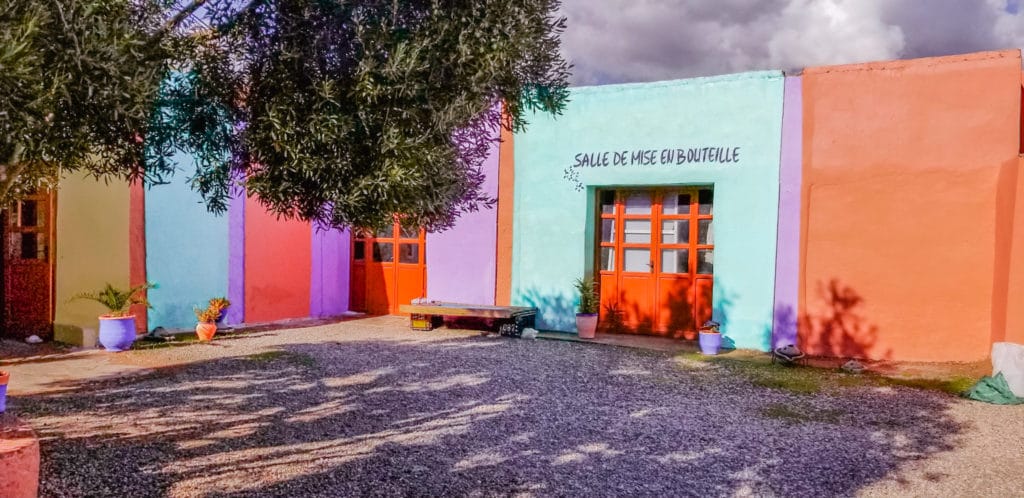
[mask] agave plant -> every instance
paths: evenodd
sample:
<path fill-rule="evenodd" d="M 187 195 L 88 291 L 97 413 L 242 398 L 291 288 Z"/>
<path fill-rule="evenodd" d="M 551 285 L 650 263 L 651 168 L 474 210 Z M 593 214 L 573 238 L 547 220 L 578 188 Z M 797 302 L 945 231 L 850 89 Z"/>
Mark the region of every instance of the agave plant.
<path fill-rule="evenodd" d="M 101 291 L 89 293 L 81 293 L 72 297 L 71 300 L 77 300 L 82 299 L 95 301 L 106 307 L 110 312 L 103 316 L 115 318 L 128 316 L 130 312 L 130 307 L 139 304 L 152 308 L 145 296 L 144 291 L 157 287 L 151 283 L 147 283 L 136 286 L 126 290 L 119 289 L 108 283 Z"/>

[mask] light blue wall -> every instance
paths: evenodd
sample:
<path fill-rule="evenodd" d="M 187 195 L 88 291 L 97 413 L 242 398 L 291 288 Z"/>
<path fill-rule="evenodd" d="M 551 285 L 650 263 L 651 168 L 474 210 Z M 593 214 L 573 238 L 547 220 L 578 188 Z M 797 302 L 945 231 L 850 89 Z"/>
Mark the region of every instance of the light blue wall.
<path fill-rule="evenodd" d="M 228 257 L 229 235 L 227 214 L 216 216 L 208 212 L 200 196 L 189 187 L 187 179 L 193 173 L 194 163 L 191 157 L 180 153 L 174 158 L 182 169 L 178 171 L 169 184 L 154 186 L 146 190 L 146 263 L 148 280 L 160 286 L 149 293 L 149 299 L 153 307 L 148 313 L 148 325 L 150 330 L 158 326 L 169 328 L 194 328 L 196 320 L 192 310 L 195 305 L 204 306 L 210 298 L 228 295 Z"/>
<path fill-rule="evenodd" d="M 593 267 L 593 210 L 595 187 L 659 185 L 715 185 L 715 249 L 714 318 L 723 323 L 723 333 L 739 347 L 768 350 L 771 335 L 779 189 L 779 174 L 784 76 L 779 72 L 757 72 L 718 77 L 654 83 L 574 88 L 565 114 L 554 118 L 547 115 L 534 115 L 526 132 L 515 135 L 515 187 L 512 286 L 513 304 L 540 307 L 539 328 L 575 332 L 574 305 L 578 298 L 571 283 Z M 719 146 L 740 148 L 739 162 L 730 164 L 634 165 L 571 169 L 577 153 Z"/>

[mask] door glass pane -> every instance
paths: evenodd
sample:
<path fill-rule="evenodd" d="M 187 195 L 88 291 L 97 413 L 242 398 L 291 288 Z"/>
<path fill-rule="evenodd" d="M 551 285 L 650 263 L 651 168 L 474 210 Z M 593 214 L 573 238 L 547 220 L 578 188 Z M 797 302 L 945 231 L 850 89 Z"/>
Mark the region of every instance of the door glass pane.
<path fill-rule="evenodd" d="M 373 262 L 394 262 L 393 247 L 393 243 L 387 243 L 375 242 L 373 246 Z"/>
<path fill-rule="evenodd" d="M 611 243 L 615 241 L 615 219 L 601 219 L 601 242 Z"/>
<path fill-rule="evenodd" d="M 615 210 L 615 191 L 602 191 L 600 195 L 600 199 L 601 211 L 602 214 L 614 214 Z"/>
<path fill-rule="evenodd" d="M 624 248 L 624 260 L 623 271 L 630 272 L 650 272 L 650 252 L 648 249 L 634 248 Z"/>
<path fill-rule="evenodd" d="M 419 227 L 409 227 L 401 226 L 400 229 L 400 234 L 401 238 L 415 239 L 419 237 Z"/>
<path fill-rule="evenodd" d="M 386 228 L 380 229 L 376 231 L 375 237 L 380 238 L 394 238 L 394 230 L 393 226 Z"/>
<path fill-rule="evenodd" d="M 714 240 L 712 220 L 698 220 L 698 244 L 705 244 L 710 245 L 714 244 Z"/>
<path fill-rule="evenodd" d="M 40 226 L 39 221 L 38 202 L 34 200 L 25 200 L 21 202 L 20 218 L 18 226 L 25 227 L 35 227 Z"/>
<path fill-rule="evenodd" d="M 357 261 L 363 261 L 365 258 L 365 242 L 361 240 L 357 240 L 354 244 L 354 252 L 353 259 Z"/>
<path fill-rule="evenodd" d="M 649 214 L 651 211 L 652 202 L 651 201 L 651 193 L 648 191 L 637 191 L 629 193 L 625 201 L 625 214 Z"/>
<path fill-rule="evenodd" d="M 16 233 L 10 234 L 10 246 L 9 253 L 21 259 L 47 261 L 47 251 L 45 234 L 30 232 L 28 233 Z"/>
<path fill-rule="evenodd" d="M 709 215 L 713 214 L 713 191 L 709 189 L 703 189 L 698 192 L 699 214 Z"/>
<path fill-rule="evenodd" d="M 665 214 L 690 214 L 690 209 L 691 198 L 690 194 L 681 194 L 677 192 L 667 192 L 662 202 L 662 212 Z"/>
<path fill-rule="evenodd" d="M 713 249 L 699 249 L 697 255 L 697 274 L 708 275 L 713 274 Z"/>
<path fill-rule="evenodd" d="M 624 221 L 624 242 L 629 243 L 649 243 L 651 239 L 651 221 L 648 219 L 628 219 Z"/>
<path fill-rule="evenodd" d="M 663 221 L 662 232 L 662 243 L 671 244 L 684 244 L 689 242 L 689 220 L 667 220 Z"/>
<path fill-rule="evenodd" d="M 683 274 L 689 272 L 688 264 L 689 252 L 687 249 L 667 249 L 662 250 L 661 271 L 663 273 Z"/>
<path fill-rule="evenodd" d="M 399 263 L 409 263 L 414 264 L 419 262 L 419 244 L 403 244 L 405 243 L 399 245 L 400 252 L 399 253 Z"/>
<path fill-rule="evenodd" d="M 600 252 L 600 271 L 615 271 L 614 263 L 615 264 L 614 256 L 615 258 L 615 249 L 611 247 L 601 247 Z"/>

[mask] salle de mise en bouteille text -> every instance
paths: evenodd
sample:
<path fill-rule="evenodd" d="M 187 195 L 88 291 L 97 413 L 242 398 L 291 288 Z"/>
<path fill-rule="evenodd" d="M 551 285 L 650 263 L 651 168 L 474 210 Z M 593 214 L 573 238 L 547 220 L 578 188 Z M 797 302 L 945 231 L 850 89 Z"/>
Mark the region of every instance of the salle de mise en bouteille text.
<path fill-rule="evenodd" d="M 738 163 L 740 154 L 740 147 L 703 147 L 701 148 L 681 148 L 647 149 L 628 151 L 609 151 L 585 153 L 579 153 L 574 156 L 575 163 L 571 166 L 575 168 L 618 166 L 641 166 L 661 164 L 663 165 L 674 164 L 678 165 L 690 163 Z"/>
<path fill-rule="evenodd" d="M 642 166 L 665 165 L 702 164 L 734 164 L 739 162 L 741 147 L 719 147 L 647 149 L 619 151 L 582 152 L 575 155 L 573 165 L 565 169 L 563 178 L 574 184 L 576 190 L 580 192 L 584 187 L 579 176 L 579 170 L 583 168 L 594 168 L 616 166 Z"/>

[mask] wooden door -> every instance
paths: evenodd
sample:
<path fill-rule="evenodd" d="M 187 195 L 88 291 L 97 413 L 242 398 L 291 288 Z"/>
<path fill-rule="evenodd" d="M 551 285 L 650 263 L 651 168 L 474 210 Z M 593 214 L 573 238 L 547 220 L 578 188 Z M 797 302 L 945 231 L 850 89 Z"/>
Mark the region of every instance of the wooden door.
<path fill-rule="evenodd" d="M 699 325 L 711 317 L 713 282 L 713 191 L 710 187 L 645 190 L 599 191 L 598 269 L 601 298 L 601 322 L 603 330 L 693 338 Z"/>
<path fill-rule="evenodd" d="M 374 315 L 399 314 L 398 307 L 425 295 L 426 285 L 425 246 L 425 231 L 415 228 L 406 228 L 397 223 L 391 227 L 373 233 L 365 232 L 357 233 L 353 240 L 351 271 L 351 283 L 352 309 Z"/>
<path fill-rule="evenodd" d="M 55 196 L 48 192 L 28 196 L 10 206 L 4 213 L 3 300 L 4 317 L 3 321 L 4 335 L 20 339 L 33 335 L 51 339 L 54 307 L 54 230 Z"/>

